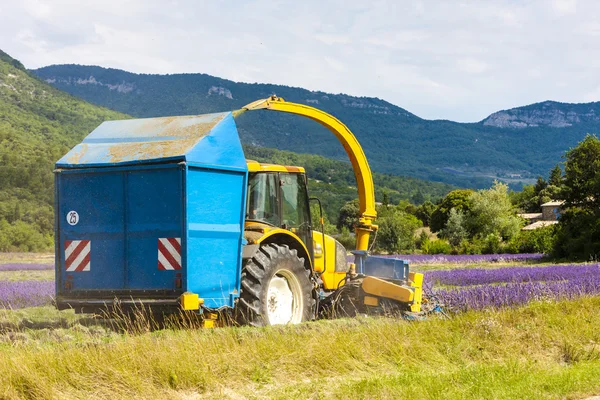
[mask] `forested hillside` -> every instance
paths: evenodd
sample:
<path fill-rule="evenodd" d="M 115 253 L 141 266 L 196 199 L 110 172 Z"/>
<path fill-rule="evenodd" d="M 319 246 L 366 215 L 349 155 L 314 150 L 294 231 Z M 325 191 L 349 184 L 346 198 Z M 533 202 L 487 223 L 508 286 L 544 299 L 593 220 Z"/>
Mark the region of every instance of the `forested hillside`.
<path fill-rule="evenodd" d="M 245 145 L 244 150 L 246 157 L 261 162 L 268 162 L 285 165 L 293 165 L 305 167 L 309 182 L 309 189 L 312 196 L 316 196 L 321 200 L 329 218 L 333 223 L 337 222 L 340 210 L 345 202 L 357 198 L 356 182 L 352 168 L 349 162 L 336 161 L 317 155 L 303 154 Z M 385 193 L 387 200 L 390 204 L 398 204 L 402 199 L 418 205 L 427 200 L 434 202 L 440 199 L 456 187 L 446 184 L 434 182 L 430 182 L 408 177 L 402 177 L 374 172 L 373 176 L 377 201 L 382 201 Z"/>
<path fill-rule="evenodd" d="M 279 85 L 239 83 L 203 74 L 146 75 L 93 66 L 55 65 L 33 71 L 52 85 L 91 102 L 139 117 L 195 114 L 236 109 L 254 100 L 276 94 L 288 100 L 314 106 L 331 113 L 348 125 L 362 144 L 374 170 L 397 175 L 411 176 L 468 187 L 488 187 L 494 178 L 501 178 L 518 187 L 520 182 L 529 183 L 538 175 L 544 174 L 556 164 L 565 150 L 577 144 L 587 133 L 600 131 L 600 121 L 594 116 L 598 103 L 573 105 L 548 102 L 496 113 L 481 122 L 468 124 L 437 120 L 424 120 L 399 107 L 380 99 L 316 92 Z M 238 121 L 243 141 L 247 144 L 321 155 L 341 160 L 347 159 L 343 149 L 332 135 L 316 123 L 292 116 L 273 113 L 244 113 Z"/>
<path fill-rule="evenodd" d="M 0 252 L 13 249 L 28 250 L 39 250 L 51 246 L 54 223 L 53 206 L 53 163 L 104 120 L 126 118 L 122 114 L 89 104 L 60 91 L 30 75 L 17 60 L 0 51 Z"/>

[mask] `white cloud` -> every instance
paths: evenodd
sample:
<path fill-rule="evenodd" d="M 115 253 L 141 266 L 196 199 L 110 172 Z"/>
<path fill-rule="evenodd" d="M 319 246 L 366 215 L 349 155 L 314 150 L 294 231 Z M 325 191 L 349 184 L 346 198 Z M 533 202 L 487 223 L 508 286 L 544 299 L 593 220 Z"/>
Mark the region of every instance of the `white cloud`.
<path fill-rule="evenodd" d="M 494 111 L 548 99 L 571 102 L 598 100 L 600 56 L 600 3 L 593 1 L 498 0 L 493 2 L 469 1 L 394 1 L 330 0 L 294 2 L 255 0 L 240 2 L 218 2 L 206 0 L 92 0 L 84 2 L 73 0 L 25 0 L 0 3 L 0 37 L 4 38 L 1 48 L 31 68 L 58 63 L 92 64 L 150 73 L 201 72 L 235 80 L 283 84 L 311 89 L 384 98 L 422 117 L 472 121 L 480 120 Z"/>

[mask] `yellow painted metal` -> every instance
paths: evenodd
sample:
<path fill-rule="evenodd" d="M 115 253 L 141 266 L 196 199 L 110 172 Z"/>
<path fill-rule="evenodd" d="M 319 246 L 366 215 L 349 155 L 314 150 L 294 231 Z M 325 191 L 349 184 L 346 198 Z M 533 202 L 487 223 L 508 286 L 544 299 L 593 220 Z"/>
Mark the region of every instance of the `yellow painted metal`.
<path fill-rule="evenodd" d="M 379 304 L 379 302 L 378 298 L 370 296 L 364 296 L 364 304 L 370 306 L 378 306 Z"/>
<path fill-rule="evenodd" d="M 259 110 L 263 109 L 290 113 L 307 117 L 319 123 L 329 129 L 338 139 L 342 144 L 348 155 L 352 164 L 358 187 L 360 216 L 358 225 L 356 229 L 356 250 L 368 250 L 369 238 L 371 232 L 378 228 L 373 223 L 376 217 L 374 189 L 371 171 L 365 155 L 359 143 L 352 132 L 340 121 L 331 115 L 315 108 L 300 104 L 285 102 L 284 99 L 273 96 L 267 99 L 258 100 L 245 106 L 240 111 L 233 113 L 236 116 L 247 110 Z"/>
<path fill-rule="evenodd" d="M 286 235 L 300 244 L 300 245 L 304 250 L 306 254 L 310 254 L 307 248 L 302 239 L 292 232 L 281 228 L 273 228 L 267 230 L 261 237 L 254 241 L 254 244 L 259 244 L 263 242 L 267 239 L 275 235 Z M 313 261 L 309 257 L 308 261 L 312 269 L 313 267 Z"/>
<path fill-rule="evenodd" d="M 204 318 L 202 322 L 203 329 L 204 328 L 214 328 L 216 322 L 218 318 L 218 314 L 216 313 L 204 313 Z"/>
<path fill-rule="evenodd" d="M 364 278 L 361 286 L 364 292 L 371 295 L 390 299 L 405 303 L 412 302 L 414 298 L 414 290 L 407 287 L 398 285 L 372 276 L 368 276 Z"/>
<path fill-rule="evenodd" d="M 338 272 L 335 271 L 336 258 L 336 242 L 334 238 L 328 235 L 324 235 L 324 241 L 323 238 L 323 234 L 318 231 L 313 231 L 313 250 L 320 246 L 321 250 L 320 254 L 315 251 L 314 270 L 321 273 L 320 277 L 323 282 L 323 288 L 326 290 L 334 290 L 344 285 L 345 281 L 346 271 Z M 322 248 L 324 242 L 325 248 Z"/>
<path fill-rule="evenodd" d="M 198 294 L 190 292 L 184 292 L 180 297 L 180 305 L 183 310 L 198 310 L 203 303 L 203 299 L 199 298 Z"/>
<path fill-rule="evenodd" d="M 411 312 L 420 312 L 421 308 L 422 300 L 422 287 L 424 276 L 424 274 L 420 273 L 413 272 L 409 272 L 409 278 L 410 286 L 414 287 L 415 289 L 413 304 L 411 306 Z"/>
<path fill-rule="evenodd" d="M 301 173 L 305 173 L 305 169 L 303 167 L 293 166 L 285 166 L 281 165 L 260 163 L 256 161 L 252 160 L 246 160 L 249 172 L 253 173 L 256 172 L 278 172 Z"/>

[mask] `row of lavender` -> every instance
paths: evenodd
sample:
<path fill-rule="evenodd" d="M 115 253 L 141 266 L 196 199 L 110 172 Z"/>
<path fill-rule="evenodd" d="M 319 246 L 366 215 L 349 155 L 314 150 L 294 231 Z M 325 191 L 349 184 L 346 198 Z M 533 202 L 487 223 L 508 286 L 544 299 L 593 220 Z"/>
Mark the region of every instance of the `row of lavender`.
<path fill-rule="evenodd" d="M 450 310 L 461 311 L 491 307 L 502 307 L 522 304 L 535 300 L 551 300 L 576 297 L 584 295 L 600 295 L 600 264 L 557 265 L 542 267 L 508 267 L 493 269 L 483 269 L 479 268 L 432 271 L 425 273 L 425 287 L 428 295 L 445 305 Z M 51 304 L 54 291 L 54 281 L 20 281 L 14 282 L 0 281 L 0 308 L 19 308 L 46 305 Z M 8 264 L 0 266 L 0 271 L 31 270 L 51 270 L 53 265 L 35 264 Z"/>
<path fill-rule="evenodd" d="M 55 289 L 54 281 L 0 281 L 0 308 L 11 308 L 15 309 L 20 308 L 48 305 L 52 303 Z M 4 264 L 0 265 L 0 272 L 17 271 L 35 271 L 50 270 L 54 269 L 54 265 L 50 264 L 35 264 L 13 263 L 11 264 Z"/>
<path fill-rule="evenodd" d="M 544 255 L 540 253 L 532 253 L 528 254 L 483 254 L 469 255 L 421 254 L 402 254 L 384 255 L 381 257 L 392 258 L 397 258 L 407 261 L 411 264 L 421 265 L 426 264 L 434 265 L 435 264 L 473 264 L 486 263 L 509 262 L 531 262 L 540 261 Z"/>
<path fill-rule="evenodd" d="M 425 274 L 425 289 L 429 296 L 441 303 L 449 310 L 456 311 L 477 310 L 492 307 L 496 308 L 519 305 L 538 300 L 551 300 L 570 299 L 588 295 L 600 295 L 600 264 L 589 264 L 587 265 L 562 265 L 543 267 L 521 267 L 490 269 L 467 269 L 447 271 L 432 271 Z M 436 285 L 455 286 L 452 288 L 436 288 Z"/>

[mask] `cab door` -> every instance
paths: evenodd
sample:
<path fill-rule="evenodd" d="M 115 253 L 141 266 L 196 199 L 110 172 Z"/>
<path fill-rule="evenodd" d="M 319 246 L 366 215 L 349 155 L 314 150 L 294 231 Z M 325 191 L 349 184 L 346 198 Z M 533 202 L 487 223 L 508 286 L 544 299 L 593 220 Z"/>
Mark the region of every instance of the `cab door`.
<path fill-rule="evenodd" d="M 280 182 L 281 214 L 281 227 L 289 230 L 301 238 L 305 245 L 312 260 L 313 258 L 313 245 L 312 230 L 308 195 L 305 175 L 297 173 L 279 173 Z"/>

